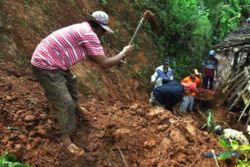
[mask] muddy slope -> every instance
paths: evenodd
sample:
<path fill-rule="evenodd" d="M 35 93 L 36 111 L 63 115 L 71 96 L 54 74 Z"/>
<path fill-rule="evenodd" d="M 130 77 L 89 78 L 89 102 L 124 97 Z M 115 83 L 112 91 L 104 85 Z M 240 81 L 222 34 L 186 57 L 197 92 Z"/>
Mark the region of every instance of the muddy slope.
<path fill-rule="evenodd" d="M 118 101 L 109 102 L 94 100 L 83 100 L 82 96 L 81 105 L 85 108 L 85 112 L 80 114 L 78 121 L 78 128 L 73 136 L 73 140 L 86 150 L 86 156 L 77 158 L 67 154 L 61 144 L 59 131 L 53 114 L 49 111 L 41 88 L 29 71 L 21 71 L 12 64 L 0 61 L 0 100 L 1 111 L 0 118 L 0 152 L 9 151 L 16 154 L 20 160 L 32 166 L 50 167 L 95 166 L 125 166 L 121 155 L 124 155 L 126 162 L 131 166 L 190 166 L 205 167 L 214 166 L 213 160 L 202 158 L 200 153 L 214 149 L 217 151 L 221 150 L 217 144 L 217 140 L 214 136 L 198 130 L 198 123 L 192 118 L 192 114 L 178 117 L 163 109 L 150 106 L 142 102 L 136 101 L 129 103 Z"/>

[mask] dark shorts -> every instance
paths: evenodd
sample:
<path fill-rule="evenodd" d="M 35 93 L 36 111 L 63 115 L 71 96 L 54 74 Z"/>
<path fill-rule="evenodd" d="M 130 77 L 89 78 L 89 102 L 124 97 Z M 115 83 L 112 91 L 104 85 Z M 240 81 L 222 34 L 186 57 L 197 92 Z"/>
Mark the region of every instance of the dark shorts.
<path fill-rule="evenodd" d="M 68 134 L 72 132 L 76 127 L 76 117 L 75 119 L 76 104 L 78 100 L 78 94 L 77 81 L 76 76 L 72 74 L 70 70 L 65 71 L 61 70 L 46 70 L 38 68 L 33 66 L 33 72 L 36 77 L 45 91 L 45 94 L 50 104 L 52 110 L 55 114 L 62 133 L 64 134 Z"/>

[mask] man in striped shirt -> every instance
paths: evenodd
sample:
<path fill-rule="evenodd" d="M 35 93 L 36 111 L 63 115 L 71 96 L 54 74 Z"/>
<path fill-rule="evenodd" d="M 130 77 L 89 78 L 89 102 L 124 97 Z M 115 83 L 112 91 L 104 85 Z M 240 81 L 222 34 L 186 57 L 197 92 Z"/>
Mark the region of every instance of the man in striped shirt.
<path fill-rule="evenodd" d="M 133 46 L 129 45 L 124 47 L 120 53 L 112 57 L 106 57 L 102 46 L 99 39 L 106 32 L 113 32 L 108 25 L 109 17 L 104 11 L 97 11 L 87 16 L 87 21 L 82 23 L 72 25 L 58 30 L 49 35 L 40 42 L 36 48 L 32 56 L 31 63 L 33 67 L 33 71 L 38 80 L 45 91 L 45 94 L 50 104 L 50 108 L 55 113 L 62 135 L 62 141 L 69 151 L 77 155 L 84 155 L 84 150 L 76 146 L 70 139 L 70 135 L 76 126 L 76 122 L 75 113 L 81 109 L 78 103 L 78 93 L 76 76 L 72 74 L 69 68 L 73 65 L 85 59 L 86 56 L 92 61 L 100 65 L 101 67 L 106 68 L 120 64 L 121 60 L 128 56 L 128 53 L 132 51 Z"/>

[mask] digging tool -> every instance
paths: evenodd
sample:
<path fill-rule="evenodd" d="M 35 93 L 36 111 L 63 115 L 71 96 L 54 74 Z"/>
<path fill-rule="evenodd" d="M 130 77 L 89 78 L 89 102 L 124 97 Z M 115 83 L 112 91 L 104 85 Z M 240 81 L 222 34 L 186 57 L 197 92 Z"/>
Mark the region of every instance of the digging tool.
<path fill-rule="evenodd" d="M 155 15 L 149 10 L 145 10 L 143 16 L 139 22 L 135 31 L 129 43 L 129 45 L 131 45 L 138 33 L 140 29 L 145 22 L 147 20 L 148 20 L 151 26 L 151 29 L 158 34 L 159 32 L 159 30 Z"/>
<path fill-rule="evenodd" d="M 157 34 L 159 34 L 159 28 L 157 22 L 157 20 L 154 14 L 149 10 L 145 10 L 143 14 L 143 16 L 140 20 L 134 33 L 129 43 L 129 45 L 131 45 L 138 34 L 139 31 L 144 23 L 147 21 L 149 22 L 152 30 L 154 32 Z M 121 62 L 126 63 L 126 59 L 122 60 L 121 61 Z"/>

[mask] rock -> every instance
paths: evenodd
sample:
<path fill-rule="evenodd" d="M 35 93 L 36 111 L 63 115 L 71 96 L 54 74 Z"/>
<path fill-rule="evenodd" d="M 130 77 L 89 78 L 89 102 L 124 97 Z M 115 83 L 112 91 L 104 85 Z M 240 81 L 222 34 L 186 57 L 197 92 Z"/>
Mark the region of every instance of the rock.
<path fill-rule="evenodd" d="M 165 131 L 166 130 L 168 126 L 166 125 L 159 125 L 157 128 L 158 131 Z"/>
<path fill-rule="evenodd" d="M 22 145 L 20 144 L 15 144 L 14 148 L 15 148 L 16 151 L 20 151 L 22 149 Z"/>
<path fill-rule="evenodd" d="M 26 146 L 26 150 L 29 151 L 33 149 L 35 147 L 31 144 L 27 144 Z"/>
<path fill-rule="evenodd" d="M 7 95 L 5 97 L 6 100 L 11 100 L 13 98 L 11 96 Z"/>
<path fill-rule="evenodd" d="M 172 129 L 170 133 L 169 134 L 170 139 L 176 142 L 181 143 L 183 143 L 181 144 L 185 146 L 189 143 L 188 142 L 185 137 L 182 133 L 183 132 L 178 129 Z"/>
<path fill-rule="evenodd" d="M 13 148 L 14 144 L 14 142 L 9 140 L 6 145 L 7 145 L 7 147 L 8 149 Z"/>
<path fill-rule="evenodd" d="M 197 135 L 196 134 L 196 130 L 195 127 L 189 124 L 186 126 L 187 131 L 193 136 Z"/>
<path fill-rule="evenodd" d="M 96 158 L 92 157 L 94 156 L 89 155 L 86 157 L 87 161 L 94 162 L 96 161 Z"/>
<path fill-rule="evenodd" d="M 52 126 L 53 124 L 54 126 L 54 121 L 50 119 L 49 120 L 48 118 L 47 123 Z"/>
<path fill-rule="evenodd" d="M 159 115 L 160 115 L 165 112 L 163 108 L 155 108 L 153 109 L 148 113 L 148 117 L 152 119 L 153 118 Z"/>
<path fill-rule="evenodd" d="M 4 137 L 1 141 L 2 144 L 5 145 L 7 144 L 10 139 L 8 136 L 4 136 Z"/>
<path fill-rule="evenodd" d="M 130 109 L 134 110 L 138 108 L 138 104 L 136 103 L 134 104 L 133 104 L 129 107 Z"/>
<path fill-rule="evenodd" d="M 31 122 L 35 120 L 35 116 L 33 115 L 26 115 L 24 119 L 25 122 Z"/>
<path fill-rule="evenodd" d="M 9 138 L 11 140 L 15 140 L 16 139 L 18 135 L 14 133 L 12 133 Z"/>
<path fill-rule="evenodd" d="M 34 137 L 36 135 L 36 131 L 35 130 L 31 130 L 33 131 L 30 131 L 28 136 L 30 137 Z"/>
<path fill-rule="evenodd" d="M 172 125 L 173 124 L 177 122 L 177 120 L 170 118 L 169 121 Z"/>
<path fill-rule="evenodd" d="M 43 128 L 39 128 L 37 131 L 37 134 L 42 137 L 46 137 L 47 135 L 47 130 Z"/>
<path fill-rule="evenodd" d="M 39 116 L 41 120 L 46 120 L 47 116 L 46 118 L 46 114 L 42 113 L 44 114 L 40 114 Z"/>
<path fill-rule="evenodd" d="M 27 143 L 27 137 L 24 135 L 22 134 L 18 136 L 20 140 L 24 143 Z"/>
<path fill-rule="evenodd" d="M 24 110 L 19 110 L 15 113 L 18 115 L 20 115 L 24 113 L 26 111 Z"/>
<path fill-rule="evenodd" d="M 40 144 L 41 142 L 41 138 L 39 137 L 37 137 L 33 139 L 34 145 L 36 145 L 36 146 Z"/>
<path fill-rule="evenodd" d="M 163 139 L 160 144 L 160 148 L 165 151 L 166 150 L 170 147 L 171 147 L 171 140 L 167 138 L 163 138 Z"/>
<path fill-rule="evenodd" d="M 151 139 L 144 142 L 144 147 L 148 148 L 152 148 L 155 147 L 156 143 L 157 142 L 153 139 Z"/>
<path fill-rule="evenodd" d="M 170 117 L 166 114 L 165 114 L 163 116 L 162 114 L 159 118 L 161 123 L 162 122 L 168 122 L 169 118 Z"/>
<path fill-rule="evenodd" d="M 130 134 L 130 130 L 125 128 L 120 128 L 115 131 L 115 136 L 117 137 L 128 136 L 126 135 Z"/>

